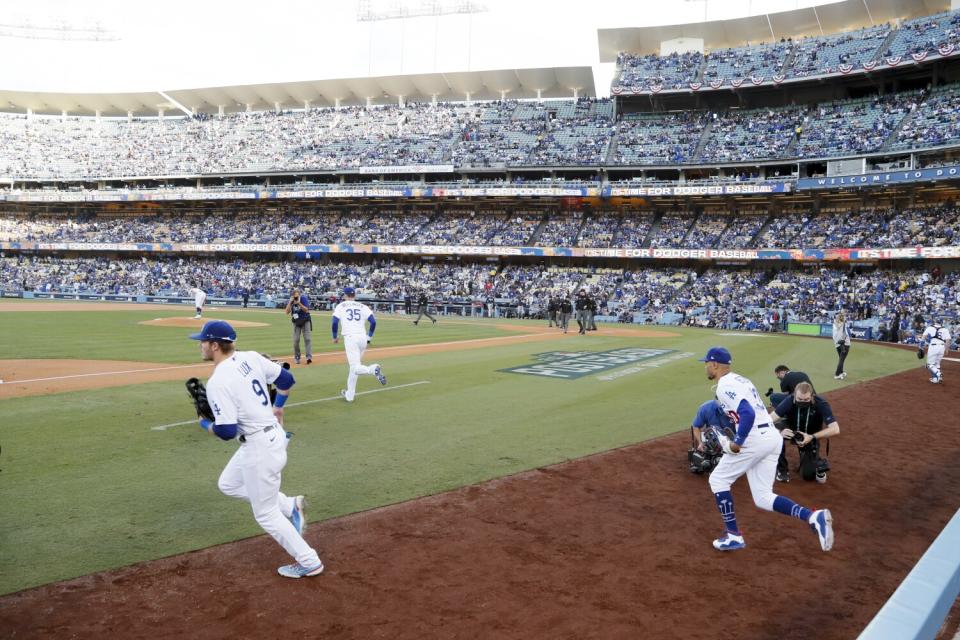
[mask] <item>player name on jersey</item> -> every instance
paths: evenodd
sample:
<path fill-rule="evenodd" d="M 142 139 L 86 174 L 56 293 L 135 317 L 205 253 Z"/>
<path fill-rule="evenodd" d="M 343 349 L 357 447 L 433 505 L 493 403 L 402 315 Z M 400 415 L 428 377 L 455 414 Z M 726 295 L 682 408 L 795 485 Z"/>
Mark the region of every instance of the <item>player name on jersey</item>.
<path fill-rule="evenodd" d="M 662 356 L 672 352 L 672 350 L 635 348 L 624 348 L 606 351 L 576 351 L 572 352 L 558 351 L 534 354 L 538 362 L 534 364 L 499 370 L 505 372 L 565 379 L 573 379 L 629 364 Z"/>

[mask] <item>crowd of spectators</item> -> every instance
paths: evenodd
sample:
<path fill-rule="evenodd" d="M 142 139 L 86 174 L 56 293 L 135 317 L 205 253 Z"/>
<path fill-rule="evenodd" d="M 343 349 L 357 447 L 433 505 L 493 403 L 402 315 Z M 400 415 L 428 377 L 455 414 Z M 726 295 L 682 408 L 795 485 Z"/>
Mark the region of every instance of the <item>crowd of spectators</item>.
<path fill-rule="evenodd" d="M 813 105 L 742 110 L 630 114 L 615 118 L 612 101 L 588 99 L 535 102 L 504 101 L 491 103 L 356 107 L 290 112 L 247 112 L 216 118 L 176 118 L 133 120 L 33 117 L 0 114 L 0 179 L 31 178 L 49 180 L 218 174 L 260 171 L 337 170 L 390 165 L 452 165 L 460 167 L 667 165 L 846 155 L 880 150 L 918 148 L 956 143 L 960 138 L 960 87 L 948 85 L 921 92 L 913 91 Z"/>
<path fill-rule="evenodd" d="M 596 212 L 479 210 L 458 208 L 438 212 L 412 211 L 404 213 L 360 209 L 345 211 L 315 210 L 291 214 L 247 212 L 233 213 L 127 217 L 0 215 L 0 242 L 148 243 L 259 244 L 344 244 L 621 247 L 688 248 L 885 248 L 911 246 L 943 246 L 960 244 L 960 207 L 950 203 L 901 207 L 824 208 L 816 212 L 805 209 L 789 209 L 775 213 L 751 210 L 736 212 L 646 211 Z"/>
<path fill-rule="evenodd" d="M 960 274 L 915 270 L 899 271 L 817 268 L 770 270 L 714 267 L 702 270 L 668 267 L 615 268 L 594 266 L 494 265 L 487 263 L 381 261 L 329 263 L 308 261 L 230 260 L 209 257 L 119 258 L 65 258 L 53 256 L 0 256 L 0 281 L 6 291 L 178 296 L 189 298 L 189 289 L 198 284 L 213 298 L 241 298 L 246 292 L 251 298 L 282 304 L 291 286 L 298 286 L 322 301 L 332 301 L 346 284 L 358 287 L 362 298 L 377 300 L 385 310 L 395 310 L 404 297 L 423 290 L 444 312 L 470 313 L 492 300 L 503 309 L 498 315 L 521 312 L 524 316 L 541 316 L 550 297 L 570 297 L 583 288 L 597 301 L 601 316 L 631 321 L 637 319 L 733 329 L 780 330 L 784 321 L 827 322 L 842 308 L 856 321 L 867 321 L 877 328 L 875 334 L 903 341 L 916 340 L 911 324 L 916 314 L 959 322 Z"/>

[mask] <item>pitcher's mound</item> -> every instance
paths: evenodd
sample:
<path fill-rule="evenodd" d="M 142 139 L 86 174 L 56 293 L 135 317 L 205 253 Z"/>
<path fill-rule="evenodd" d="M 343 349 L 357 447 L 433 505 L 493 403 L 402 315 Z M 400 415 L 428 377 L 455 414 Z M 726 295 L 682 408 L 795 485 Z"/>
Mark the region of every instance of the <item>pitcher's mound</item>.
<path fill-rule="evenodd" d="M 201 319 L 196 319 L 192 317 L 169 317 L 167 318 L 158 318 L 153 320 L 140 322 L 139 324 L 156 326 L 173 327 L 200 328 L 206 322 L 213 318 Z M 266 327 L 270 325 L 266 323 L 232 320 L 228 322 L 235 328 Z"/>

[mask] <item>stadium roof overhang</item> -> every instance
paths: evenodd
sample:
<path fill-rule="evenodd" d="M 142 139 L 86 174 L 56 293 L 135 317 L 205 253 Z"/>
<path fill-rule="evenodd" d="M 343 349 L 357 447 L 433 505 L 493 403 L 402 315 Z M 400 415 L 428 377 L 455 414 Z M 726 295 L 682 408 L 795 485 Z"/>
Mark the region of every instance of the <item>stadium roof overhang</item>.
<path fill-rule="evenodd" d="M 818 36 L 881 24 L 901 19 L 909 19 L 950 10 L 950 0 L 843 0 L 793 10 L 725 20 L 703 21 L 681 24 L 641 27 L 598 28 L 598 43 L 601 62 L 615 62 L 620 51 L 641 55 L 660 53 L 660 42 L 681 38 L 703 39 L 705 51 L 774 41 L 787 37 Z"/>
<path fill-rule="evenodd" d="M 307 102 L 313 107 L 365 104 L 396 104 L 401 95 L 408 102 L 451 101 L 476 100 L 500 100 L 502 91 L 509 99 L 525 99 L 540 98 L 557 98 L 596 95 L 592 67 L 574 67 L 513 69 L 306 81 L 131 93 L 55 93 L 0 90 L 0 111 L 25 112 L 29 109 L 39 114 L 93 115 L 98 112 L 105 117 L 121 117 L 131 113 L 135 116 L 155 116 L 159 110 L 174 112 L 181 106 L 199 113 L 217 113 L 222 105 L 224 112 L 256 110 L 304 108 Z"/>

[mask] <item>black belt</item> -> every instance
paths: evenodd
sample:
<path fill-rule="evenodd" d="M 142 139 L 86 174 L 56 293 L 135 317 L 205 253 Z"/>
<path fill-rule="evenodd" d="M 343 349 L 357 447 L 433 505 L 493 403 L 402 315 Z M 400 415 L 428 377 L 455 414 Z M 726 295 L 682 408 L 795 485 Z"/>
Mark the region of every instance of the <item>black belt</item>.
<path fill-rule="evenodd" d="M 253 433 L 248 435 L 255 435 L 256 433 L 267 432 L 273 429 L 275 425 L 270 425 L 259 431 Z M 238 440 L 242 443 L 246 443 L 246 435 L 240 435 Z"/>

